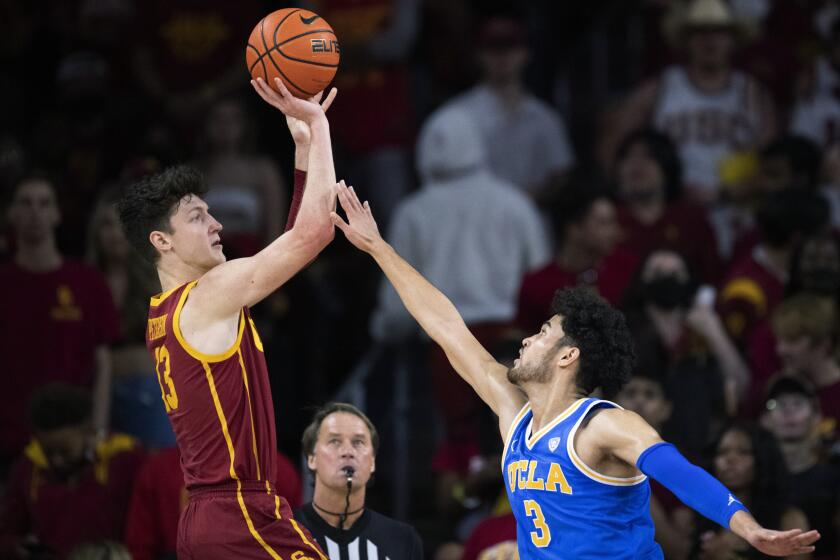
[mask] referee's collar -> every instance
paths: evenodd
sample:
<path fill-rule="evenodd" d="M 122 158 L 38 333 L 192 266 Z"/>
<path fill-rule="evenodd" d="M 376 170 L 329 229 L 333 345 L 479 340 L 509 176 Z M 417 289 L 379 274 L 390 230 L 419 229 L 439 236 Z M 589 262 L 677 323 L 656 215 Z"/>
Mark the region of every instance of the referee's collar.
<path fill-rule="evenodd" d="M 357 520 L 348 529 L 342 530 L 329 524 L 318 512 L 310 502 L 303 505 L 301 509 L 305 515 L 306 519 L 312 527 L 308 527 L 312 533 L 318 533 L 326 536 L 338 543 L 347 543 L 351 542 L 363 532 L 368 527 L 371 517 L 371 513 L 370 509 L 366 507 Z"/>

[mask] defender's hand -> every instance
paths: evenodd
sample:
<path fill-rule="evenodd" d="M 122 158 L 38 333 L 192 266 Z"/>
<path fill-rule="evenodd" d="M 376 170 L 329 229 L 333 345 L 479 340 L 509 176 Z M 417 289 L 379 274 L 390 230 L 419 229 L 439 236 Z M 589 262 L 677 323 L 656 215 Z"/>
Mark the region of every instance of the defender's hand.
<path fill-rule="evenodd" d="M 281 111 L 286 115 L 302 121 L 307 124 L 310 124 L 316 120 L 324 117 L 324 111 L 321 105 L 311 99 L 305 100 L 294 97 L 288 90 L 279 78 L 275 78 L 275 82 L 276 90 L 272 88 L 261 78 L 251 81 L 252 85 L 260 96 L 268 103 Z M 331 92 L 328 98 L 329 102 L 335 95 Z"/>
<path fill-rule="evenodd" d="M 361 203 L 352 187 L 347 187 L 342 180 L 337 186 L 338 201 L 348 217 L 346 223 L 335 211 L 330 214 L 333 224 L 340 229 L 354 246 L 363 251 L 370 253 L 383 241 L 372 213 L 368 202 Z"/>
<path fill-rule="evenodd" d="M 286 117 L 286 122 L 296 146 L 301 147 L 308 148 L 311 138 L 311 133 L 309 127 L 306 123 L 287 114 Z M 313 103 L 320 103 L 322 110 L 326 113 L 337 95 L 337 88 L 332 88 L 325 99 L 321 102 L 324 93 L 323 90 L 308 100 Z"/>

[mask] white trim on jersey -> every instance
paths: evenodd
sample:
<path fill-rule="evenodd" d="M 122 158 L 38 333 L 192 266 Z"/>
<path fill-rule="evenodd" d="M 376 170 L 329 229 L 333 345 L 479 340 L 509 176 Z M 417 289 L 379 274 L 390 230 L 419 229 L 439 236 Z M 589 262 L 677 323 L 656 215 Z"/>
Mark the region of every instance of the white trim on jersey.
<path fill-rule="evenodd" d="M 577 430 L 592 408 L 600 403 L 607 403 L 623 410 L 622 407 L 610 401 L 604 400 L 592 400 L 576 422 L 570 431 L 567 440 L 567 452 L 572 463 L 582 474 L 594 481 L 605 485 L 614 486 L 633 486 L 644 482 L 648 478 L 644 474 L 633 477 L 615 477 L 606 475 L 599 473 L 584 463 L 582 459 L 578 456 L 574 448 L 574 439 Z"/>
<path fill-rule="evenodd" d="M 530 409 L 530 402 L 526 402 L 514 418 L 509 428 L 503 444 L 503 452 L 501 462 L 503 470 L 504 468 L 504 464 L 506 455 L 511 442 L 511 438 L 514 432 L 524 417 Z"/>

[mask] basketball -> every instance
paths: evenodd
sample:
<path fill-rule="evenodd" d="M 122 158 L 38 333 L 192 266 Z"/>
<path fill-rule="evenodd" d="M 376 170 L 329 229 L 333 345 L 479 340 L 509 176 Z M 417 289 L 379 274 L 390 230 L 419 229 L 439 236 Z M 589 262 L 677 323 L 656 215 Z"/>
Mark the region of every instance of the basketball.
<path fill-rule="evenodd" d="M 272 12 L 257 23 L 249 38 L 246 50 L 246 63 L 252 79 L 262 78 L 274 89 L 274 78 L 279 77 L 294 96 L 301 98 L 308 98 L 327 88 L 338 68 L 340 53 L 337 37 L 329 24 L 319 16 L 311 11 L 295 8 L 286 8 Z"/>

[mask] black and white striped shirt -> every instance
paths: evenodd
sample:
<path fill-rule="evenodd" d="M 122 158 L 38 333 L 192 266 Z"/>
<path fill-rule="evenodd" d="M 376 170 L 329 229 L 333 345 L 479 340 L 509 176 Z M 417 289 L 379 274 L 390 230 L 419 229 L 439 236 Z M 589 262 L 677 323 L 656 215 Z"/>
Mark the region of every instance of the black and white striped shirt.
<path fill-rule="evenodd" d="M 294 517 L 307 528 L 327 555 L 330 560 L 423 560 L 422 544 L 418 534 L 410 525 L 388 518 L 367 508 L 349 529 L 341 530 L 328 524 L 315 510 L 310 502 L 294 511 Z"/>

